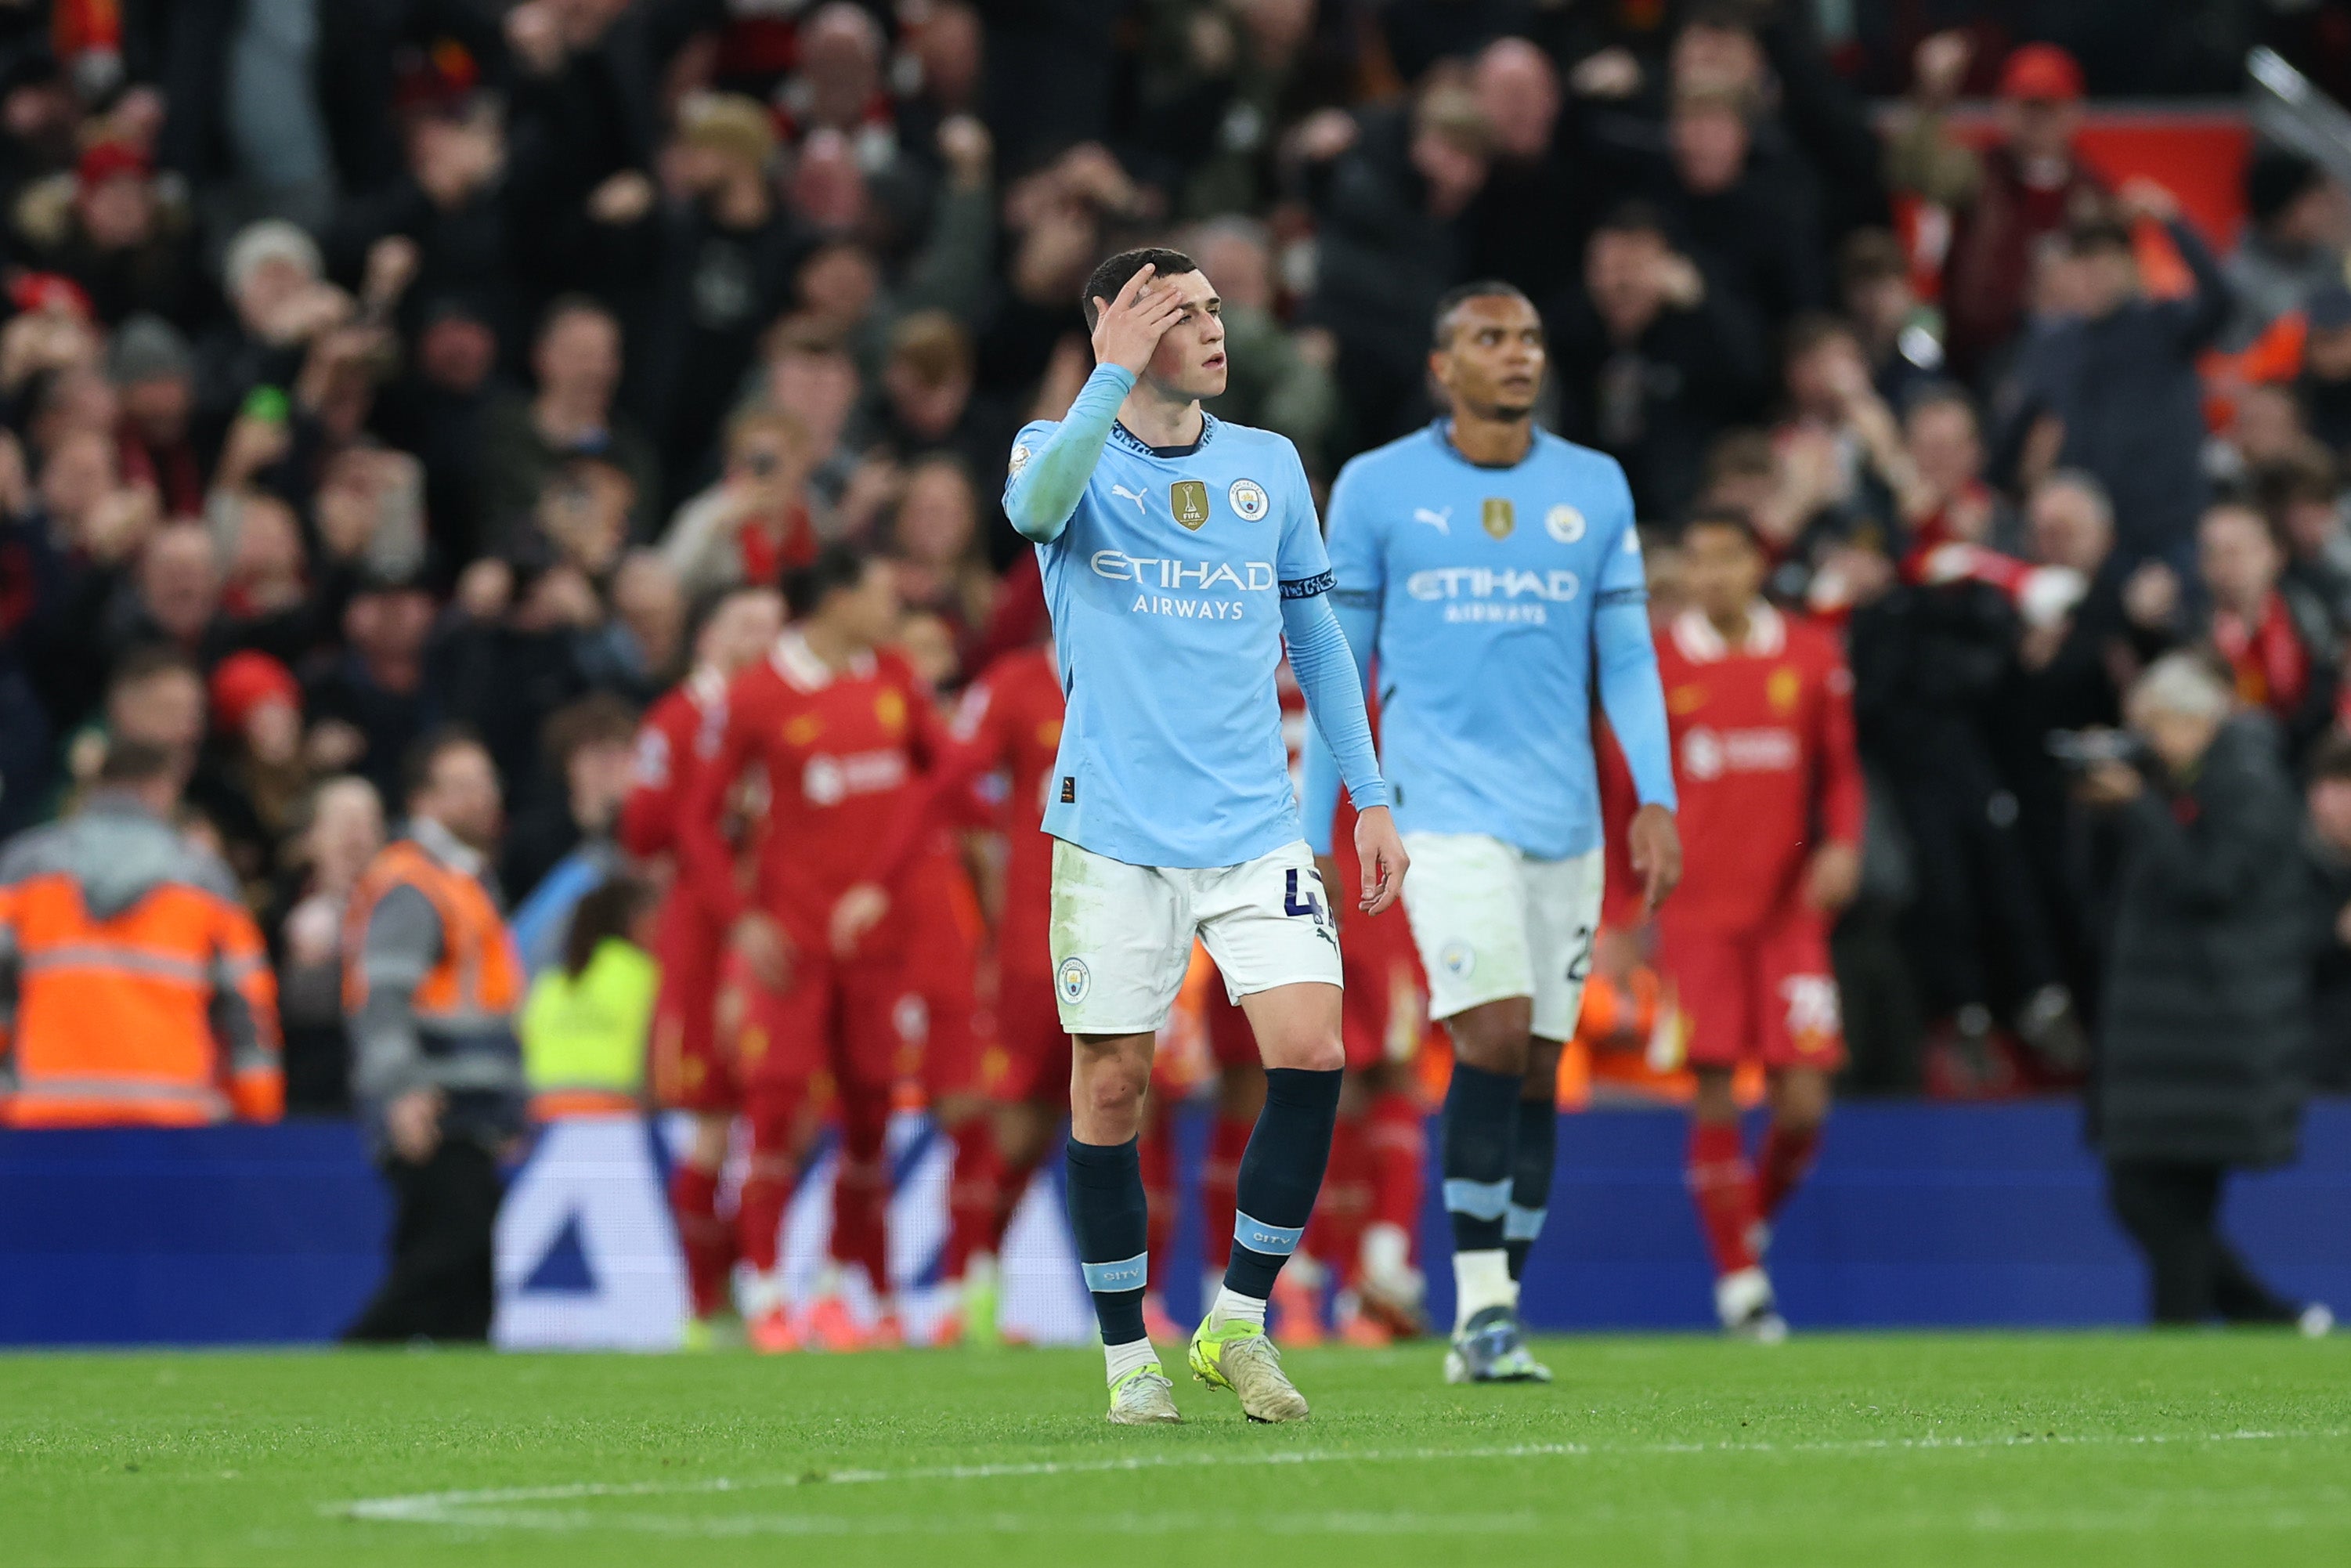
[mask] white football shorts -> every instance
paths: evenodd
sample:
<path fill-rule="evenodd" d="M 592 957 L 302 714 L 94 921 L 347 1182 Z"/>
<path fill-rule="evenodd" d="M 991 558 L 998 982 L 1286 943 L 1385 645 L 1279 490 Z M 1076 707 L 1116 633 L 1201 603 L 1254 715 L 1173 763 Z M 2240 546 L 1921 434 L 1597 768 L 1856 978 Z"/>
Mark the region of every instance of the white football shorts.
<path fill-rule="evenodd" d="M 1237 866 L 1198 869 L 1135 867 L 1059 840 L 1053 846 L 1050 946 L 1061 1022 L 1072 1034 L 1117 1035 L 1155 1032 L 1167 1019 L 1188 969 L 1196 936 L 1217 965 L 1231 999 L 1299 981 L 1343 984 L 1337 930 L 1311 852 L 1302 840 Z"/>
<path fill-rule="evenodd" d="M 1404 893 L 1408 921 L 1429 982 L 1431 1018 L 1439 1020 L 1485 1003 L 1517 997 L 1531 998 L 1534 1035 L 1562 1041 L 1573 1036 L 1600 918 L 1604 875 L 1603 851 L 1552 861 L 1537 859 L 1499 839 L 1482 834 L 1416 832 L 1403 836 L 1410 864 Z"/>

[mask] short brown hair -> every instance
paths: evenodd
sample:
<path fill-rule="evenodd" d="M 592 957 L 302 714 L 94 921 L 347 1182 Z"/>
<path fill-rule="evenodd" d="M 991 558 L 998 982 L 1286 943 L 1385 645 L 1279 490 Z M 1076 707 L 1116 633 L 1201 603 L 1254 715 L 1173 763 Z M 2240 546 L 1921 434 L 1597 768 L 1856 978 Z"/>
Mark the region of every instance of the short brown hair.
<path fill-rule="evenodd" d="M 559 708 L 546 720 L 541 732 L 541 750 L 559 771 L 568 768 L 576 752 L 598 743 L 627 745 L 634 738 L 638 718 L 636 710 L 623 699 L 607 692 L 592 692 Z"/>
<path fill-rule="evenodd" d="M 969 333 L 956 319 L 944 310 L 924 310 L 910 314 L 894 326 L 890 337 L 889 363 L 893 369 L 902 367 L 922 386 L 934 389 L 973 375 L 974 353 Z"/>
<path fill-rule="evenodd" d="M 1760 429 L 1738 428 L 1723 433 L 1708 446 L 1704 462 L 1703 481 L 1709 488 L 1726 479 L 1774 476 L 1778 470 L 1770 435 Z"/>
<path fill-rule="evenodd" d="M 1907 278 L 1910 270 L 1908 259 L 1895 234 L 1883 228 L 1864 228 L 1848 235 L 1838 251 L 1838 272 L 1841 289 L 1847 292 L 1865 285 L 1892 277 Z"/>
<path fill-rule="evenodd" d="M 1858 335 L 1853 325 L 1840 317 L 1823 311 L 1807 311 L 1797 316 L 1786 329 L 1783 342 L 1784 359 L 1792 361 L 1805 356 L 1839 339 L 1858 343 Z"/>

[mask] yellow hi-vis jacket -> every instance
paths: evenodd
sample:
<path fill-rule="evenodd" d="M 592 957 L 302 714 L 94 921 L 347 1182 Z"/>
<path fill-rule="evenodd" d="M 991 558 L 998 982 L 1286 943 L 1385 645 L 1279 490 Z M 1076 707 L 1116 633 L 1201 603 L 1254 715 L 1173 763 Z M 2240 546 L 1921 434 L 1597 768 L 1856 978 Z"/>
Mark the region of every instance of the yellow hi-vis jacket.
<path fill-rule="evenodd" d="M 533 1120 L 635 1113 L 640 1108 L 649 1030 L 659 978 L 659 965 L 638 946 L 611 936 L 599 944 L 586 967 L 576 978 L 559 967 L 547 969 L 531 985 L 522 1016 L 520 1034 Z"/>

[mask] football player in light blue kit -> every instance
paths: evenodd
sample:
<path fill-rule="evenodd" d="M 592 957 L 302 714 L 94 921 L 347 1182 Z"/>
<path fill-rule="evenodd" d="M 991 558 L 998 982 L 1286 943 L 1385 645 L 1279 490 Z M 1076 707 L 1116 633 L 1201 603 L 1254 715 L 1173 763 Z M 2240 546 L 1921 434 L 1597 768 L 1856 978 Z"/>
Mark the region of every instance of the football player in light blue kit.
<path fill-rule="evenodd" d="M 1360 664 L 1377 657 L 1382 759 L 1396 819 L 1415 868 L 1405 912 L 1430 984 L 1431 1015 L 1447 1024 L 1457 1061 L 1444 1111 L 1443 1188 L 1453 1235 L 1458 1310 L 1446 1373 L 1451 1382 L 1549 1381 L 1527 1348 L 1517 1311 L 1517 1278 L 1545 1217 L 1556 1143 L 1555 1079 L 1562 1043 L 1573 1034 L 1600 915 L 1604 857 L 1589 706 L 1593 686 L 1630 766 L 1639 800 L 1628 846 L 1651 910 L 1669 893 L 1681 869 L 1667 727 L 1646 613 L 1644 570 L 1629 489 L 1614 460 L 1534 428 L 1532 412 L 1546 359 L 1540 315 L 1510 285 L 1479 283 L 1456 289 L 1439 305 L 1429 366 L 1449 412 L 1425 430 L 1353 458 L 1331 495 L 1329 542 L 1338 612 Z M 1303 808 L 1311 842 L 1324 850 L 1337 792 L 1332 755 L 1309 737 Z"/>
<path fill-rule="evenodd" d="M 1358 810 L 1363 908 L 1384 910 L 1400 894 L 1405 864 L 1374 752 L 1357 670 L 1327 595 L 1332 580 L 1303 469 L 1286 437 L 1211 419 L 1197 405 L 1227 382 L 1219 300 L 1192 261 L 1178 252 L 1151 248 L 1112 256 L 1089 279 L 1083 300 L 1099 363 L 1062 419 L 1025 427 L 1010 454 L 1005 508 L 1039 550 L 1068 706 L 1042 825 L 1055 843 L 1050 939 L 1061 1020 L 1074 1038 L 1068 1192 L 1075 1242 L 1103 1333 L 1113 1423 L 1140 1424 L 1180 1419 L 1144 1324 L 1146 1207 L 1136 1143 L 1155 1039 L 1182 985 L 1196 936 L 1206 945 L 1255 1032 L 1268 1071 L 1267 1100 L 1240 1165 L 1235 1244 L 1223 1286 L 1188 1349 L 1192 1371 L 1261 1422 L 1308 1415 L 1264 1330 L 1267 1298 L 1310 1218 L 1328 1157 L 1343 1062 L 1337 920 L 1304 836 L 1288 772 L 1274 675 L 1284 648 Z"/>

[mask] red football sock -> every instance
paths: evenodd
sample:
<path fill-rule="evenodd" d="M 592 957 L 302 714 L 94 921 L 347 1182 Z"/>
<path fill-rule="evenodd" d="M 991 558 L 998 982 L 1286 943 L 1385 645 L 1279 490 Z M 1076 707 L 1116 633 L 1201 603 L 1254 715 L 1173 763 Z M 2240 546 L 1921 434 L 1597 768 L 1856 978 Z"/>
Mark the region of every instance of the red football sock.
<path fill-rule="evenodd" d="M 1820 1127 L 1790 1128 L 1774 1120 L 1768 1128 L 1759 1151 L 1757 1192 L 1760 1211 L 1766 1219 L 1775 1218 L 1812 1170 L 1821 1137 Z"/>
<path fill-rule="evenodd" d="M 873 1290 L 885 1295 L 890 1288 L 887 1262 L 886 1210 L 889 1195 L 888 1171 L 884 1148 L 889 1103 L 886 1086 L 878 1092 L 844 1090 L 841 1098 L 841 1146 L 834 1189 L 834 1221 L 829 1254 L 838 1262 L 863 1265 Z"/>
<path fill-rule="evenodd" d="M 994 1250 L 1001 1166 L 991 1125 L 985 1114 L 974 1114 L 948 1132 L 954 1147 L 948 1197 L 949 1229 L 943 1260 L 943 1278 L 951 1281 L 962 1280 L 969 1259 L 977 1252 Z"/>
<path fill-rule="evenodd" d="M 1372 1190 L 1369 1220 L 1396 1226 L 1416 1239 L 1426 1151 L 1426 1122 L 1412 1094 L 1394 1089 L 1375 1096 L 1366 1110 L 1364 1141 L 1370 1166 Z"/>
<path fill-rule="evenodd" d="M 1138 1153 L 1147 1205 L 1146 1228 L 1147 1276 L 1150 1290 L 1165 1290 L 1168 1277 L 1169 1251 L 1175 1231 L 1177 1200 L 1174 1186 L 1174 1129 L 1161 1108 L 1165 1102 L 1155 1093 L 1150 1097 L 1151 1110 L 1139 1142 Z"/>
<path fill-rule="evenodd" d="M 1750 1233 L 1758 1218 L 1755 1181 L 1736 1124 L 1693 1122 L 1686 1163 L 1686 1176 L 1718 1277 L 1756 1266 Z"/>
<path fill-rule="evenodd" d="M 805 1092 L 805 1085 L 765 1083 L 758 1087 L 746 1108 L 752 1140 L 748 1166 L 737 1200 L 736 1220 L 737 1249 L 741 1259 L 761 1274 L 770 1273 L 778 1267 L 781 1223 L 794 1189 L 799 1168 L 798 1125 Z"/>
<path fill-rule="evenodd" d="M 1361 1237 L 1372 1201 L 1372 1173 L 1364 1118 L 1342 1117 L 1334 1124 L 1332 1147 L 1324 1178 L 1301 1243 L 1301 1252 L 1337 1269 L 1343 1279 L 1351 1277 L 1357 1263 Z"/>
<path fill-rule="evenodd" d="M 1000 1258 L 1003 1252 L 1006 1233 L 1027 1191 L 1039 1163 L 1033 1160 L 1017 1166 L 1002 1160 L 999 1154 L 999 1174 L 988 1239 L 988 1249 Z"/>
<path fill-rule="evenodd" d="M 1238 1166 L 1254 1126 L 1249 1119 L 1219 1113 L 1213 1127 L 1209 1150 L 1200 1175 L 1204 1260 L 1209 1268 L 1223 1270 L 1229 1262 L 1238 1204 Z"/>
<path fill-rule="evenodd" d="M 669 1187 L 669 1197 L 685 1261 L 694 1314 L 705 1319 L 726 1305 L 729 1274 L 736 1254 L 733 1228 L 716 1213 L 720 1175 L 683 1162 L 674 1169 Z"/>

